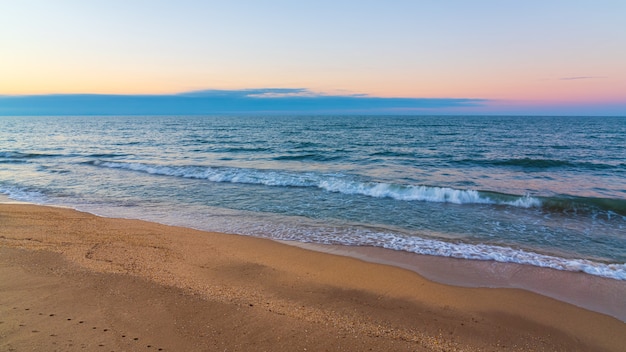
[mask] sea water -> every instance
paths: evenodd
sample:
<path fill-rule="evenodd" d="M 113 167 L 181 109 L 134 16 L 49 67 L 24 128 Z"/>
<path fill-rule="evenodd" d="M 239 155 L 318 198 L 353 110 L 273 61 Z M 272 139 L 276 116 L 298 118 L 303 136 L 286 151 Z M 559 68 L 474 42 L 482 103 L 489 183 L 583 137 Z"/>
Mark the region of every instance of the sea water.
<path fill-rule="evenodd" d="M 200 229 L 294 241 L 355 246 L 372 246 L 436 256 L 517 263 L 573 271 L 626 281 L 626 117 L 368 116 L 223 116 L 106 116 L 0 117 L 0 191 L 14 199 L 44 204 L 61 205 L 106 216 L 135 218 Z"/>

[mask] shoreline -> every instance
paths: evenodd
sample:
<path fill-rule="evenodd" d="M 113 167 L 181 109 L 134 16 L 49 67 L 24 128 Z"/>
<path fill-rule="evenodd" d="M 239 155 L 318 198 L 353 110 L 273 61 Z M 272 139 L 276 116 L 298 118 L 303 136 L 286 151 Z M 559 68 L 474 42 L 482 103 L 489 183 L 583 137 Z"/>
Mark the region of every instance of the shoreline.
<path fill-rule="evenodd" d="M 354 258 L 368 262 L 381 264 L 409 270 L 433 282 L 452 286 L 474 288 L 510 288 L 526 290 L 592 311 L 608 315 L 626 323 L 626 305 L 622 301 L 626 294 L 626 281 L 600 277 L 585 273 L 560 270 L 513 263 L 504 263 L 493 261 L 472 260 L 425 255 L 370 246 L 353 246 L 333 245 L 269 239 L 275 242 L 318 252 Z M 0 206 L 4 204 L 33 205 L 79 211 L 72 208 L 53 205 L 42 205 L 14 200 L 0 193 Z M 115 218 L 91 214 L 95 216 L 111 219 Z M 211 231 L 198 230 L 205 233 Z M 553 285 L 556 281 L 560 285 Z"/>
<path fill-rule="evenodd" d="M 362 350 L 368 345 L 377 350 L 416 350 L 420 351 L 497 349 L 514 351 L 531 350 L 618 350 L 626 344 L 626 325 L 623 321 L 517 288 L 469 288 L 440 284 L 424 278 L 451 270 L 434 261 L 429 274 L 418 275 L 407 266 L 416 264 L 393 255 L 384 265 L 349 257 L 344 253 L 324 253 L 265 239 L 207 232 L 135 220 L 103 218 L 69 209 L 25 204 L 0 204 L 0 252 L 2 275 L 16 280 L 0 280 L 4 298 L 1 307 L 5 323 L 0 325 L 0 335 L 6 343 L 47 343 L 45 335 L 33 340 L 30 331 L 21 332 L 16 320 L 27 318 L 12 311 L 24 300 L 47 302 L 33 298 L 34 291 L 53 301 L 48 289 L 29 291 L 21 280 L 58 280 L 60 287 L 81 290 L 77 282 L 100 287 L 98 301 L 75 296 L 76 300 L 59 304 L 60 309 L 110 303 L 113 311 L 125 306 L 107 294 L 109 280 L 137 284 L 138 299 L 131 295 L 128 299 L 150 302 L 148 286 L 164 294 L 158 301 L 168 302 L 161 312 L 143 311 L 108 319 L 113 326 L 142 328 L 155 339 L 160 339 L 163 325 L 141 321 L 142 314 L 164 314 L 180 303 L 174 297 L 187 296 L 173 311 L 182 309 L 190 314 L 196 309 L 218 305 L 225 316 L 235 316 L 247 321 L 240 330 L 230 331 L 232 327 L 209 313 L 206 317 L 194 317 L 198 324 L 206 324 L 206 318 L 224 335 L 209 338 L 215 344 L 243 343 L 241 351 L 263 342 L 267 348 L 290 351 L 295 346 L 318 346 L 312 350 L 335 349 L 341 345 L 350 350 Z M 184 339 L 175 331 L 170 340 L 182 343 L 208 343 L 205 338 Z M 352 257 L 380 251 L 370 248 L 350 249 Z M 76 336 L 88 339 L 96 337 L 78 331 Z M 115 340 L 116 346 L 125 346 L 126 340 Z M 302 331 L 316 330 L 303 339 Z M 303 328 L 289 335 L 293 327 Z"/>
<path fill-rule="evenodd" d="M 369 262 L 383 264 L 410 270 L 431 281 L 447 285 L 471 288 L 507 288 L 520 289 L 542 295 L 592 311 L 612 316 L 626 323 L 626 305 L 623 300 L 626 295 L 626 281 L 599 277 L 580 272 L 572 272 L 512 263 L 505 263 L 431 256 L 398 251 L 376 247 L 355 247 L 286 241 L 278 241 L 285 244 L 316 251 L 355 258 Z"/>

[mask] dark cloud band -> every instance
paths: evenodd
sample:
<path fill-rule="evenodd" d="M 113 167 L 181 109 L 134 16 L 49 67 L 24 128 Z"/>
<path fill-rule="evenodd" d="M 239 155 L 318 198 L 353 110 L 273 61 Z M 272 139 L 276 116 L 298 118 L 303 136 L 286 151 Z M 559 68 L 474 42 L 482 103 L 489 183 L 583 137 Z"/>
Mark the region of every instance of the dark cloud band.
<path fill-rule="evenodd" d="M 388 98 L 359 95 L 330 95 L 318 94 L 303 88 L 266 88 L 262 89 L 227 90 L 207 90 L 168 95 L 121 95 L 75 94 L 15 96 L 0 96 L 0 115 L 79 115 L 154 114 L 158 115 L 181 114 L 248 113 L 399 113 L 421 112 L 437 109 L 477 107 L 485 104 L 488 100 L 457 98 Z"/>

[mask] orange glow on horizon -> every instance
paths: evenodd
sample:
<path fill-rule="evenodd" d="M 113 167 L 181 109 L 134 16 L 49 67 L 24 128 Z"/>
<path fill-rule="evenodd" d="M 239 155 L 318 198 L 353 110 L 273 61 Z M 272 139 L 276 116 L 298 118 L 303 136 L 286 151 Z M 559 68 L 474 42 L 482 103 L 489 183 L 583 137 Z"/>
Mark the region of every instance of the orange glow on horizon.
<path fill-rule="evenodd" d="M 380 77 L 364 77 L 347 76 L 339 83 L 332 82 L 329 77 L 324 77 L 312 84 L 314 80 L 306 80 L 300 77 L 291 81 L 269 80 L 263 75 L 247 75 L 246 80 L 206 73 L 194 77 L 163 73 L 157 74 L 123 72 L 123 76 L 105 71 L 89 76 L 65 76 L 61 73 L 32 73 L 28 76 L 16 77 L 8 77 L 0 82 L 0 95 L 92 94 L 137 95 L 163 95 L 210 89 L 229 90 L 268 88 L 305 88 L 316 94 L 331 95 L 345 95 L 362 94 L 373 97 L 391 98 L 395 97 L 414 98 L 452 98 L 483 99 L 497 101 L 533 102 L 537 104 L 617 103 L 626 101 L 626 81 L 604 77 L 582 77 L 524 80 L 520 77 L 504 80 L 485 77 L 480 81 L 471 76 L 461 80 L 453 80 L 449 77 L 427 77 L 420 81 L 409 78 L 388 77 L 384 79 Z"/>

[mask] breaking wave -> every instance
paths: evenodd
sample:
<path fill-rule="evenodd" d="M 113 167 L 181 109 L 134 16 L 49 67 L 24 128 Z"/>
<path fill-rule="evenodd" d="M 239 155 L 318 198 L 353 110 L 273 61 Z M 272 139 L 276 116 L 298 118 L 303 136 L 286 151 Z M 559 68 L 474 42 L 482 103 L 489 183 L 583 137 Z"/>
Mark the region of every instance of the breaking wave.
<path fill-rule="evenodd" d="M 330 192 L 352 195 L 361 195 L 379 198 L 388 198 L 404 201 L 414 201 L 437 202 L 460 204 L 493 204 L 506 205 L 525 208 L 540 207 L 542 202 L 539 198 L 527 196 L 518 196 L 472 190 L 420 185 L 407 185 L 376 182 L 364 182 L 351 179 L 345 175 L 337 174 L 326 174 L 310 172 L 292 172 L 271 170 L 219 167 L 193 166 L 168 166 L 139 163 L 100 161 L 91 161 L 87 164 L 101 167 L 121 169 L 157 175 L 199 179 L 203 179 L 214 182 L 222 182 L 252 184 L 280 187 L 315 187 Z"/>

